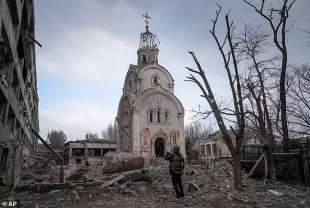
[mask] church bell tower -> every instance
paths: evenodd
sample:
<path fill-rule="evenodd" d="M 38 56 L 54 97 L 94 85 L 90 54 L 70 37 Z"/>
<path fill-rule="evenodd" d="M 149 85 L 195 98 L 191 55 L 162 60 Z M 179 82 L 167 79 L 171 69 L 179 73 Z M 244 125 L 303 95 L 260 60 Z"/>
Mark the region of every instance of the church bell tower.
<path fill-rule="evenodd" d="M 141 32 L 139 48 L 137 52 L 138 58 L 137 64 L 139 65 L 143 65 L 155 63 L 158 63 L 158 56 L 159 48 L 158 50 L 159 42 L 157 36 L 149 31 L 149 23 L 148 19 L 152 18 L 150 17 L 147 12 L 146 14 L 142 16 L 145 18 L 146 27 L 146 31 L 142 33 Z"/>

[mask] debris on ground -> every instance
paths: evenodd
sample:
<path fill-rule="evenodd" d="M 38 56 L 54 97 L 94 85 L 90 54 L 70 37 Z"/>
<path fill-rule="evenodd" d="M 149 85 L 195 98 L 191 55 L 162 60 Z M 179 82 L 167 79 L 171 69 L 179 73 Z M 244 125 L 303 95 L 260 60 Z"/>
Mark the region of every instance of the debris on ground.
<path fill-rule="evenodd" d="M 168 168 L 168 162 L 158 159 L 150 163 L 148 167 L 135 170 L 125 171 L 109 174 L 95 173 L 95 166 L 71 168 L 76 170 L 66 176 L 72 179 L 64 184 L 41 182 L 35 182 L 35 187 L 39 187 L 39 193 L 32 189 L 14 194 L 15 199 L 21 203 L 21 207 L 47 207 L 51 208 L 68 207 L 82 208 L 87 207 L 107 207 L 116 208 L 139 207 L 157 208 L 161 205 L 168 208 L 183 207 L 217 207 L 226 208 L 253 207 L 257 208 L 270 207 L 310 207 L 310 189 L 302 184 L 296 183 L 287 183 L 279 181 L 270 181 L 264 186 L 264 180 L 248 178 L 245 173 L 243 178 L 244 192 L 240 192 L 234 189 L 233 180 L 231 176 L 232 169 L 230 161 L 221 161 L 208 166 L 204 165 L 186 165 L 185 174 L 182 176 L 185 194 L 185 198 L 178 199 L 175 194 Z M 85 181 L 85 177 L 94 181 L 93 182 Z M 1 195 L 0 198 L 4 200 L 6 196 Z M 81 171 L 85 168 L 90 171 Z M 29 177 L 24 177 L 27 181 Z M 80 177 L 76 177 L 79 173 Z"/>
<path fill-rule="evenodd" d="M 268 190 L 268 192 L 275 196 L 279 196 L 278 197 L 285 195 L 283 193 L 273 190 Z"/>

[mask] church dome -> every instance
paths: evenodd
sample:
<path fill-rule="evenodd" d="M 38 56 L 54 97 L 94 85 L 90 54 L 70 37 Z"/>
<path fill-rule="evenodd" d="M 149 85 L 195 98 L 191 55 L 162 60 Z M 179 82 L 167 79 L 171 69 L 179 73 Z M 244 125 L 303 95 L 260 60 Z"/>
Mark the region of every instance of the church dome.
<path fill-rule="evenodd" d="M 160 43 L 156 35 L 151 32 L 150 33 L 149 27 L 149 23 L 148 19 L 152 18 L 150 17 L 147 12 L 146 14 L 142 15 L 145 19 L 146 27 L 146 31 L 142 33 L 141 32 L 140 40 L 139 49 L 143 48 L 147 48 L 158 49 L 158 47 Z"/>
<path fill-rule="evenodd" d="M 139 49 L 145 48 L 158 49 L 160 43 L 156 35 L 149 31 L 149 28 L 147 24 L 146 27 L 146 31 L 142 33 L 141 32 L 140 40 Z"/>

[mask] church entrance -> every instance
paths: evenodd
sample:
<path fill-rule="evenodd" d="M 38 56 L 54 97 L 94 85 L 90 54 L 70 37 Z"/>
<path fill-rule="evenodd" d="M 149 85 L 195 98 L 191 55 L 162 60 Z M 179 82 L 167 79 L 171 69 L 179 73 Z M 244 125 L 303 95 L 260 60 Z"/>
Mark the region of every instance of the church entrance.
<path fill-rule="evenodd" d="M 159 137 L 155 140 L 155 153 L 156 157 L 164 157 L 165 151 L 165 140 L 163 138 Z"/>

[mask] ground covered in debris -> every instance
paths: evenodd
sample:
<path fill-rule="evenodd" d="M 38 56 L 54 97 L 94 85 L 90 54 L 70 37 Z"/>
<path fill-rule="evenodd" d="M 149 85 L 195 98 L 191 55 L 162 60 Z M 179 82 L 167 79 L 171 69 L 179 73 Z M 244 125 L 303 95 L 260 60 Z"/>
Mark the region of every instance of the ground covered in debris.
<path fill-rule="evenodd" d="M 183 180 L 186 197 L 181 199 L 176 199 L 168 171 L 168 163 L 164 161 L 157 161 L 151 166 L 144 169 L 144 172 L 152 182 L 148 180 L 140 180 L 133 182 L 129 181 L 125 182 L 117 182 L 110 186 L 96 185 L 96 181 L 103 180 L 107 181 L 119 176 L 118 174 L 112 174 L 98 177 L 97 168 L 87 167 L 91 169 L 85 176 L 83 172 L 74 177 L 82 184 L 81 177 L 92 182 L 83 182 L 92 186 L 77 185 L 72 188 L 64 189 L 55 189 L 46 193 L 34 193 L 31 191 L 26 191 L 15 194 L 15 200 L 19 201 L 22 207 L 36 208 L 47 207 L 53 208 L 68 207 L 85 208 L 90 207 L 109 207 L 114 208 L 145 207 L 149 208 L 156 207 L 166 207 L 168 208 L 179 207 L 240 207 L 310 207 L 310 190 L 302 184 L 269 181 L 265 187 L 262 180 L 248 179 L 244 175 L 244 192 L 239 192 L 234 190 L 231 175 L 231 168 L 229 162 L 219 162 L 209 168 L 199 165 L 187 166 Z M 3 200 L 4 197 L 0 196 Z"/>

